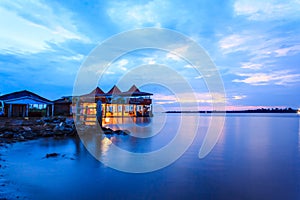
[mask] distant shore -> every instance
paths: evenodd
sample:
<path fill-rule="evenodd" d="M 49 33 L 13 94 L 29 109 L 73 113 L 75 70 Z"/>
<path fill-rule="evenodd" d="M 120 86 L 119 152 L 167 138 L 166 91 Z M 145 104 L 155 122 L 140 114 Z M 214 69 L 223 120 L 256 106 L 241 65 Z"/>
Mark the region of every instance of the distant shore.
<path fill-rule="evenodd" d="M 280 109 L 282 108 L 274 108 L 270 109 L 260 108 L 262 109 L 248 110 L 239 110 L 221 111 L 167 111 L 164 113 L 297 113 L 298 111 L 298 110 L 290 108 Z"/>

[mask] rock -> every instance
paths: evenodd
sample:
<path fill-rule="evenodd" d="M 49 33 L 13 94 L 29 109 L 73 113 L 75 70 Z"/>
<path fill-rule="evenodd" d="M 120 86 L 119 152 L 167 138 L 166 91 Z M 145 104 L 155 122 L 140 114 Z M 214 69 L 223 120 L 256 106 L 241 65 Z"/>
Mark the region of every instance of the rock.
<path fill-rule="evenodd" d="M 127 130 L 118 130 L 114 131 L 117 135 L 128 135 L 130 132 Z"/>
<path fill-rule="evenodd" d="M 108 135 L 113 134 L 114 131 L 113 130 L 109 128 L 103 127 L 102 130 L 104 134 Z"/>
<path fill-rule="evenodd" d="M 40 135 L 43 137 L 52 137 L 54 134 L 51 132 L 45 132 Z"/>
<path fill-rule="evenodd" d="M 47 153 L 45 157 L 48 158 L 52 157 L 56 157 L 60 154 L 56 153 L 49 153 L 48 155 Z"/>
<path fill-rule="evenodd" d="M 51 122 L 51 118 L 49 117 L 44 117 L 43 116 L 42 121 L 47 122 Z"/>
<path fill-rule="evenodd" d="M 41 119 L 37 120 L 34 122 L 39 125 L 43 125 L 44 123 L 45 122 Z"/>
<path fill-rule="evenodd" d="M 3 134 L 3 138 L 12 139 L 14 137 L 14 133 L 10 132 L 6 132 Z"/>
<path fill-rule="evenodd" d="M 27 120 L 23 120 L 22 122 L 22 126 L 30 126 L 34 125 L 33 121 Z"/>
<path fill-rule="evenodd" d="M 9 120 L 11 121 L 7 121 L 5 124 L 5 126 L 21 126 L 23 122 L 23 120 Z"/>
<path fill-rule="evenodd" d="M 53 129 L 54 132 L 59 131 L 64 131 L 65 127 L 62 121 L 60 124 L 56 125 Z"/>
<path fill-rule="evenodd" d="M 131 133 L 127 130 L 115 130 L 115 131 L 109 128 L 103 127 L 102 130 L 105 135 L 117 134 L 118 135 L 127 135 Z"/>
<path fill-rule="evenodd" d="M 23 130 L 28 131 L 32 131 L 32 129 L 30 127 L 26 126 L 22 126 Z"/>

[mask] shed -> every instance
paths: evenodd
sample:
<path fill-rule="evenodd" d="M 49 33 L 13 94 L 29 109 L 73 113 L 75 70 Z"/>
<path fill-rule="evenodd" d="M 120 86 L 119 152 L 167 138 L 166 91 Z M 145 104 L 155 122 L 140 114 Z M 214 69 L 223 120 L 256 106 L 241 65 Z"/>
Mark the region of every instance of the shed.
<path fill-rule="evenodd" d="M 61 97 L 61 98 L 54 101 L 54 115 L 61 115 L 68 116 L 72 115 L 72 98 L 74 97 L 70 96 L 65 96 Z"/>

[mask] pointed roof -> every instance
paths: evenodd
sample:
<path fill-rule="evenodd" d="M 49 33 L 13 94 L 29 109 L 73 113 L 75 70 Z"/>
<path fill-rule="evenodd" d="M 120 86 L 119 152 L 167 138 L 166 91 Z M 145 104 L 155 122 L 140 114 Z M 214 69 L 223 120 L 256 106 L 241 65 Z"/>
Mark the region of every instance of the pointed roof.
<path fill-rule="evenodd" d="M 137 85 L 132 85 L 130 89 L 127 91 L 122 93 L 123 96 L 148 96 L 153 95 L 153 94 L 145 92 L 141 92 L 136 86 Z"/>
<path fill-rule="evenodd" d="M 105 94 L 113 95 L 120 94 L 122 93 L 119 88 L 115 85 Z"/>
<path fill-rule="evenodd" d="M 98 86 L 97 88 L 93 90 L 90 94 L 91 95 L 97 96 L 100 95 L 104 94 L 104 93 Z"/>
<path fill-rule="evenodd" d="M 132 85 L 132 87 L 126 92 L 131 93 L 140 92 L 140 90 L 135 86 L 137 85 Z"/>
<path fill-rule="evenodd" d="M 98 87 L 94 89 L 94 90 L 87 94 L 80 96 L 83 97 L 92 97 L 101 96 L 105 93 Z"/>

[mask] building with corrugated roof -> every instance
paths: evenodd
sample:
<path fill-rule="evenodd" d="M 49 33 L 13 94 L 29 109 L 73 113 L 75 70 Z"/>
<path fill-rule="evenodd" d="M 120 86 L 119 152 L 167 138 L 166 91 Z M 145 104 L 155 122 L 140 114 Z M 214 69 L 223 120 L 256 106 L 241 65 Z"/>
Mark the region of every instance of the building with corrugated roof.
<path fill-rule="evenodd" d="M 4 116 L 11 117 L 33 117 L 46 116 L 50 116 L 54 114 L 53 109 L 54 109 L 53 102 L 32 92 L 26 90 L 22 90 L 22 91 L 15 92 L 7 94 L 0 96 L 0 100 L 4 103 Z"/>

